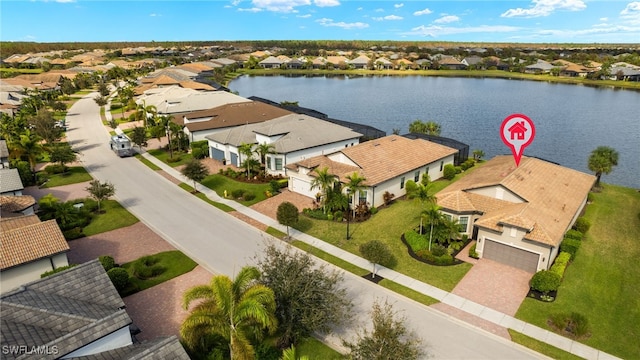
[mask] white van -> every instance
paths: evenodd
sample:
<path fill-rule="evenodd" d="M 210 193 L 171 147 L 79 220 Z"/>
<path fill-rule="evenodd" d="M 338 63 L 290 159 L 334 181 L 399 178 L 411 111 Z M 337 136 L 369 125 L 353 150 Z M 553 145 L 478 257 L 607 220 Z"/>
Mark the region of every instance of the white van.
<path fill-rule="evenodd" d="M 120 157 L 132 156 L 134 153 L 132 146 L 131 141 L 127 136 L 123 134 L 124 135 L 116 135 L 111 137 L 110 144 L 111 149 Z"/>

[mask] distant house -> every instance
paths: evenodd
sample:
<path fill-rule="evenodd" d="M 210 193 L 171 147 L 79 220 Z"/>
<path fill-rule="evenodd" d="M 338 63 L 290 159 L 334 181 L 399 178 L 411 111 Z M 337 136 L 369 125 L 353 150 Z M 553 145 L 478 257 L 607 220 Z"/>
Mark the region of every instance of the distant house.
<path fill-rule="evenodd" d="M 69 250 L 68 244 L 55 220 L 41 222 L 35 214 L 26 216 L 4 218 L 0 219 L 0 241 L 2 245 L 0 251 L 2 255 L 0 259 L 0 281 L 2 293 L 39 278 L 42 273 L 53 270 L 60 267 L 67 266 L 68 262 L 66 254 Z"/>
<path fill-rule="evenodd" d="M 456 70 L 462 70 L 467 68 L 467 65 L 466 65 L 460 61 L 453 57 L 442 57 L 438 60 L 438 64 L 439 64 L 441 69 Z"/>
<path fill-rule="evenodd" d="M 263 60 L 258 63 L 262 68 L 267 69 L 276 68 L 280 68 L 286 62 L 274 56 L 269 56 Z"/>
<path fill-rule="evenodd" d="M 595 181 L 594 176 L 539 159 L 530 157 L 522 157 L 520 164 L 515 166 L 512 155 L 494 157 L 464 177 L 450 185 L 436 194 L 438 204 L 444 214 L 457 220 L 463 233 L 478 241 L 476 249 L 482 258 L 486 258 L 534 273 L 540 270 L 548 269 L 557 255 L 564 235 L 572 226 L 586 205 L 587 196 Z"/>
<path fill-rule="evenodd" d="M 249 102 L 250 100 L 226 91 L 208 91 L 202 92 L 191 89 L 188 89 L 175 86 L 169 86 L 171 87 L 152 89 L 148 91 L 135 102 L 138 104 L 146 106 L 154 105 L 159 115 L 182 115 L 191 112 L 208 109 L 227 104 L 234 103 Z"/>
<path fill-rule="evenodd" d="M 0 305 L 2 328 L 3 359 L 112 359 L 165 359 L 188 360 L 188 356 L 175 336 L 138 343 L 130 328 L 132 321 L 125 309 L 125 304 L 121 298 L 98 260 L 94 260 L 45 278 L 36 280 L 0 297 Z"/>
<path fill-rule="evenodd" d="M 349 61 L 350 65 L 352 65 L 354 69 L 368 69 L 370 62 L 371 64 L 371 60 L 368 56 L 364 55 L 361 55 Z"/>
<path fill-rule="evenodd" d="M 406 181 L 411 180 L 418 182 L 426 173 L 432 181 L 443 177 L 443 170 L 445 165 L 452 164 L 456 150 L 445 146 L 421 139 L 410 139 L 396 135 L 390 135 L 385 137 L 372 140 L 325 155 L 310 158 L 288 165 L 289 185 L 289 190 L 313 198 L 320 190 L 310 187 L 316 175 L 315 170 L 321 170 L 325 167 L 343 183 L 348 183 L 346 177 L 356 173 L 365 178 L 364 184 L 366 188 L 359 193 L 359 201 L 375 207 L 382 205 L 385 192 L 389 192 L 397 197 L 405 195 L 406 191 L 405 187 Z"/>
<path fill-rule="evenodd" d="M 272 144 L 274 154 L 266 156 L 266 169 L 268 173 L 276 175 L 286 175 L 286 165 L 314 156 L 331 153 L 343 148 L 358 144 L 359 138 L 363 135 L 348 128 L 305 115 L 297 114 L 291 114 L 264 122 L 236 127 L 206 136 L 209 142 L 210 156 L 217 159 L 223 157 L 231 164 L 240 167 L 245 160 L 239 153 L 238 148 L 243 144 Z"/>
<path fill-rule="evenodd" d="M 540 74 L 549 73 L 555 66 L 548 62 L 543 60 L 536 60 L 538 61 L 534 64 L 525 66 L 525 73 L 536 74 Z"/>
<path fill-rule="evenodd" d="M 19 174 L 18 169 L 14 168 L 2 168 L 0 171 L 0 195 L 10 195 L 17 196 L 22 195 L 22 191 L 24 187 Z"/>
<path fill-rule="evenodd" d="M 282 108 L 259 102 L 250 101 L 237 103 L 226 104 L 209 109 L 192 112 L 183 115 L 182 118 L 175 118 L 176 122 L 184 126 L 184 132 L 188 135 L 191 142 L 205 140 L 206 136 L 234 127 L 262 122 L 290 114 L 291 112 Z M 223 158 L 213 157 L 222 160 Z"/>
<path fill-rule="evenodd" d="M 382 70 L 380 69 L 389 70 L 394 68 L 394 64 L 389 60 L 383 57 L 374 60 L 374 65 L 375 69 Z"/>
<path fill-rule="evenodd" d="M 401 136 L 411 139 L 415 139 L 419 138 L 455 149 L 458 151 L 454 156 L 454 164 L 456 167 L 460 165 L 469 158 L 469 145 L 454 139 L 439 136 L 423 134 L 419 133 L 409 133 Z"/>

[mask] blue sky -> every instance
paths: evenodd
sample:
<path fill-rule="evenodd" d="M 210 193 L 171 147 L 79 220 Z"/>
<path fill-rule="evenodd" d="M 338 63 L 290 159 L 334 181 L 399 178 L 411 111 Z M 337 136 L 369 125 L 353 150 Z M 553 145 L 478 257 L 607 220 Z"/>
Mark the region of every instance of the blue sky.
<path fill-rule="evenodd" d="M 4 41 L 66 42 L 144 41 L 275 40 L 372 40 L 541 43 L 640 43 L 640 1 L 597 0 L 570 0 L 483 1 L 479 0 L 417 1 L 281 0 L 148 1 L 40 0 L 1 0 L 0 5 L 0 39 Z"/>

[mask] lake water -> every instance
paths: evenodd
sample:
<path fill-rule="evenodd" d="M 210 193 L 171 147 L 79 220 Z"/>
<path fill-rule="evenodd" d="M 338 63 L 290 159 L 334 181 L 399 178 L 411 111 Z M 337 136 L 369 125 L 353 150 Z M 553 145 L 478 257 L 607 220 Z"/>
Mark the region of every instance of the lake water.
<path fill-rule="evenodd" d="M 332 118 L 370 125 L 391 134 L 394 129 L 399 129 L 401 134 L 407 133 L 409 124 L 416 119 L 439 122 L 442 127 L 442 136 L 453 138 L 470 145 L 470 152 L 476 149 L 484 150 L 487 160 L 498 154 L 510 154 L 510 150 L 502 143 L 499 133 L 500 124 L 509 114 L 518 113 L 527 115 L 536 125 L 536 135 L 532 144 L 526 148 L 524 155 L 540 157 L 580 171 L 588 172 L 587 160 L 592 150 L 601 145 L 611 146 L 620 153 L 619 163 L 608 176 L 604 174 L 601 181 L 640 189 L 640 92 L 634 91 L 520 80 L 410 76 L 369 76 L 351 77 L 343 76 L 321 77 L 299 76 L 243 76 L 230 82 L 230 89 L 245 97 L 258 96 L 277 102 L 296 101 L 302 106 L 322 112 Z"/>

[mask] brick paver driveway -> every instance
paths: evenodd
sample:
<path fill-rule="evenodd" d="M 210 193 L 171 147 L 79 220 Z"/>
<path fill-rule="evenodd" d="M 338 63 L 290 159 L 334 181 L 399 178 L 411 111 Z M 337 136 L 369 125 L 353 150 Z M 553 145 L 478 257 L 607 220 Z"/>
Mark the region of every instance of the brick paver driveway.
<path fill-rule="evenodd" d="M 313 199 L 290 191 L 287 189 L 281 189 L 281 193 L 251 206 L 251 208 L 274 219 L 277 219 L 277 207 L 283 202 L 287 201 L 293 203 L 297 207 L 300 212 L 305 208 L 313 208 Z"/>

